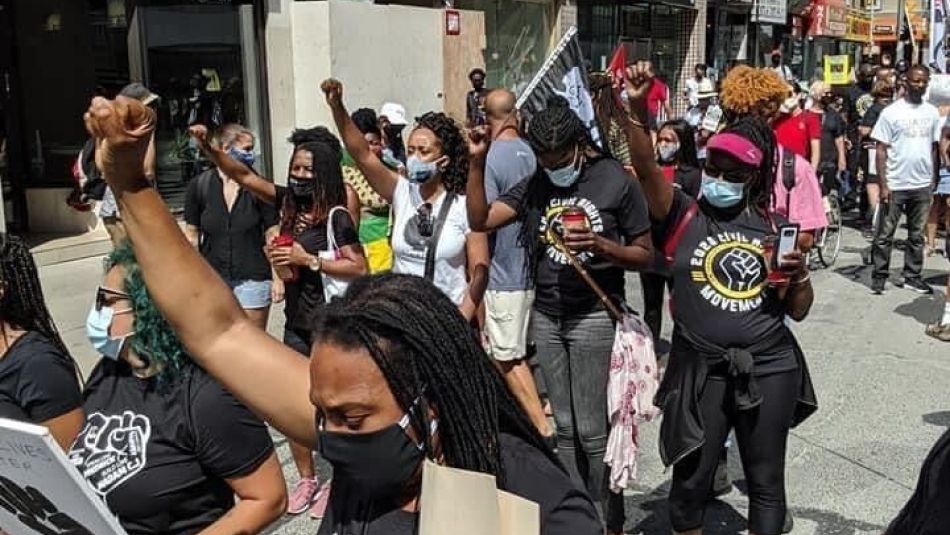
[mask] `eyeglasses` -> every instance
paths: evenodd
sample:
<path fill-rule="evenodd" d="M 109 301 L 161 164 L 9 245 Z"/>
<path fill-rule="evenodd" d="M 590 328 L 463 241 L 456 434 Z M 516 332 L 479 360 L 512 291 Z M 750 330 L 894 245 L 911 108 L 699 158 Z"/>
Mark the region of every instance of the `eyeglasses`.
<path fill-rule="evenodd" d="M 126 293 L 100 286 L 97 287 L 95 305 L 96 311 L 100 311 L 102 308 L 110 306 L 117 300 L 129 300 L 130 296 Z"/>
<path fill-rule="evenodd" d="M 416 214 L 416 224 L 417 230 L 422 237 L 426 238 L 430 238 L 433 234 L 432 207 L 431 203 L 424 203 L 418 207 Z"/>

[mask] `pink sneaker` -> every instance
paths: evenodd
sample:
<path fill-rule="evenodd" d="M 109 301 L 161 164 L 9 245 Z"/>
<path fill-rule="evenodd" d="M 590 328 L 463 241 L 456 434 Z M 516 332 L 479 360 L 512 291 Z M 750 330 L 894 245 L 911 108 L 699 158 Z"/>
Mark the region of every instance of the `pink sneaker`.
<path fill-rule="evenodd" d="M 318 491 L 319 485 L 316 479 L 300 479 L 294 486 L 290 494 L 288 501 L 287 513 L 293 515 L 301 514 L 309 508 L 313 502 Z"/>
<path fill-rule="evenodd" d="M 314 519 L 321 519 L 324 517 L 327 506 L 330 493 L 332 480 L 327 480 L 320 488 L 310 509 L 310 516 Z"/>

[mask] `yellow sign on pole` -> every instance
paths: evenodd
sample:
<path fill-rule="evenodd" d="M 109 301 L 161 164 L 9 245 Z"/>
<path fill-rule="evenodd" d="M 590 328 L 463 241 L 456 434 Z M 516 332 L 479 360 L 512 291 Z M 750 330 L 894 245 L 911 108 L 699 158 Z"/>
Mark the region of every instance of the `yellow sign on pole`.
<path fill-rule="evenodd" d="M 832 56 L 824 56 L 824 63 L 823 78 L 825 83 L 836 85 L 845 85 L 850 83 L 849 66 L 849 62 L 850 56 L 846 55 L 836 55 Z"/>

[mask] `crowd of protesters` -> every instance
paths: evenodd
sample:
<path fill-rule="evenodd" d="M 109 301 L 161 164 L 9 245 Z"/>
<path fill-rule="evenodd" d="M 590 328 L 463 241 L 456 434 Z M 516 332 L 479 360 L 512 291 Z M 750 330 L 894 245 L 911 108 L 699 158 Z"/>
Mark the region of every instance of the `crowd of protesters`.
<path fill-rule="evenodd" d="M 616 362 L 617 311 L 627 307 L 627 271 L 640 272 L 647 330 L 659 348 L 667 288 L 673 339 L 653 403 L 661 410 L 659 457 L 672 470 L 667 509 L 675 533 L 701 535 L 707 501 L 732 487 L 725 470 L 725 447 L 737 447 L 747 481 L 749 534 L 775 535 L 792 531 L 785 481 L 788 432 L 819 409 L 806 358 L 789 325 L 806 319 L 815 300 L 810 258 L 828 221 L 828 195 L 836 195 L 868 234 L 872 293 L 886 291 L 898 223 L 907 217 L 903 272 L 892 284 L 924 295 L 935 292 L 921 272 L 925 258 L 938 254 L 940 226 L 950 224 L 950 109 L 926 101 L 930 70 L 916 65 L 899 72 L 861 64 L 846 92 L 816 80 L 804 92 L 780 56 L 772 55 L 772 68 L 734 67 L 717 87 L 698 64 L 682 96 L 688 105 L 684 117 L 674 117 L 669 90 L 648 62 L 636 62 L 614 79 L 592 83 L 600 142 L 564 98 L 550 98 L 545 109 L 521 118 L 511 91 L 487 88 L 485 71 L 471 71 L 464 126 L 437 110 L 410 121 L 400 104 L 347 111 L 344 84 L 330 78 L 319 87 L 340 137 L 323 125 L 293 131 L 286 177 L 264 177 L 255 165 L 255 135 L 243 125 L 191 125 L 188 132 L 210 166 L 189 183 L 182 229 L 154 189 L 154 94 L 136 83 L 114 100 L 95 98 L 84 118 L 93 149 L 86 157 L 108 186 L 103 212 L 116 243 L 86 322 L 88 341 L 103 357 L 80 389 L 78 370 L 50 317 L 28 249 L 12 235 L 0 239 L 0 416 L 43 424 L 129 534 L 259 533 L 285 513 L 322 519 L 318 534 L 416 534 L 423 461 L 494 475 L 499 488 L 539 504 L 541 533 L 548 535 L 621 534 L 626 520 L 623 495 L 612 488 L 608 384 Z M 945 532 L 948 489 L 925 483 L 946 476 L 950 440 L 943 438 L 926 461 L 920 487 L 890 529 L 890 535 Z M 267 426 L 288 437 L 298 477 L 288 490 Z M 950 342 L 950 288 L 941 316 L 925 334 Z M 267 334 L 270 307 L 284 302 L 283 336 Z M 778 237 L 792 227 L 798 239 L 779 254 Z M 317 456 L 332 466 L 332 480 L 317 478 Z"/>

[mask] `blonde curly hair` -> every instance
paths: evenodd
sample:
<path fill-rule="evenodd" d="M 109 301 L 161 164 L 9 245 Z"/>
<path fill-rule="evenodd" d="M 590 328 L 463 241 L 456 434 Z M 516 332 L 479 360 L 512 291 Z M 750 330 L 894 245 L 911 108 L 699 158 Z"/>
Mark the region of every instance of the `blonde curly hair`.
<path fill-rule="evenodd" d="M 789 85 L 776 73 L 770 69 L 749 67 L 745 65 L 740 65 L 732 69 L 723 80 L 720 96 L 720 102 L 726 110 L 738 115 L 759 115 L 768 114 L 771 110 L 778 109 L 781 105 L 790 95 Z"/>

